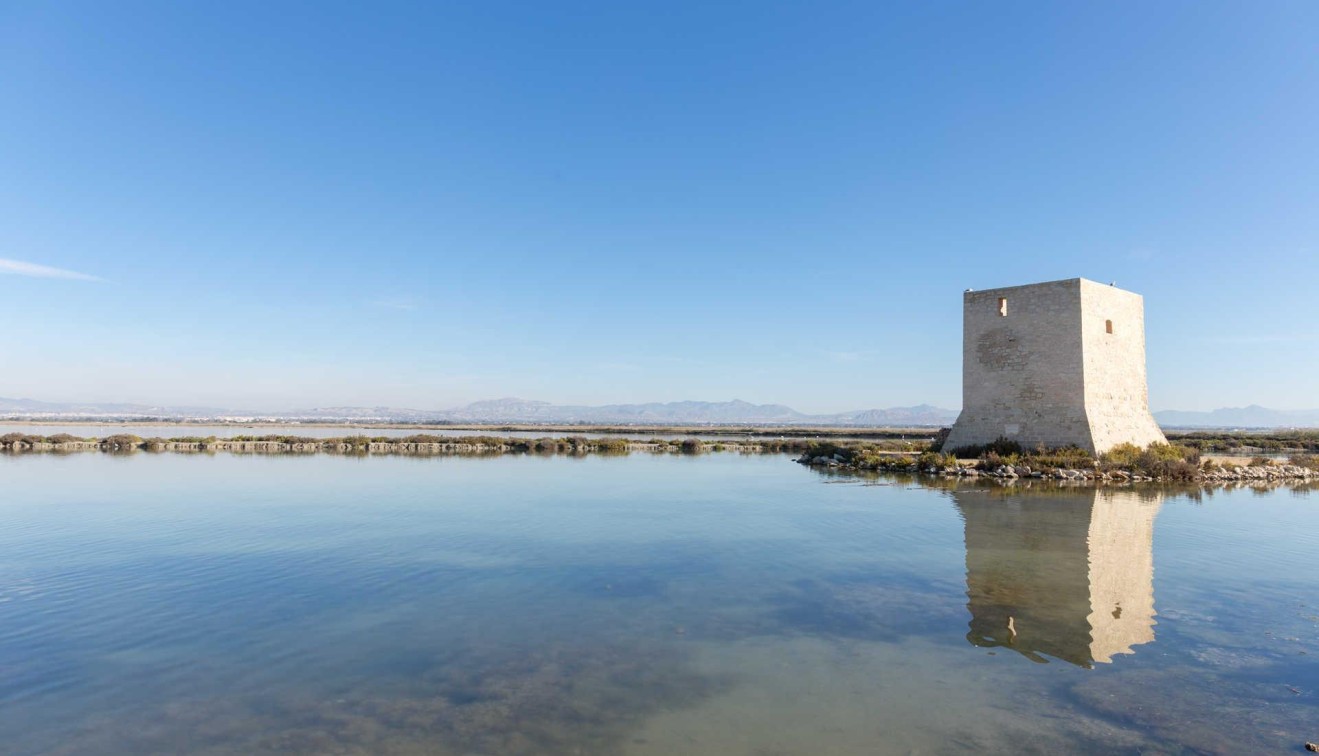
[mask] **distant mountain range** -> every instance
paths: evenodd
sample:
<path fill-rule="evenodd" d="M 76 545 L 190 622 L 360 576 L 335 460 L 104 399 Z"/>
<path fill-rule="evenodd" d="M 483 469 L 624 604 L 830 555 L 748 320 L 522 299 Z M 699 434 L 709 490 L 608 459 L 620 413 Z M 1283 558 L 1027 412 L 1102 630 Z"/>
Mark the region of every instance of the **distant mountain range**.
<path fill-rule="evenodd" d="M 804 414 L 781 404 L 755 404 L 739 400 L 723 402 L 684 401 L 680 402 L 586 406 L 557 405 L 513 398 L 478 402 L 444 413 L 448 418 L 468 422 L 510 422 L 610 424 L 665 424 L 688 425 L 727 424 L 795 424 L 888 426 L 938 426 L 954 421 L 958 412 L 928 405 L 883 409 L 874 409 L 823 415 Z"/>
<path fill-rule="evenodd" d="M 60 403 L 0 398 L 0 416 L 16 419 L 67 419 L 71 418 L 104 419 L 158 418 L 172 420 L 212 420 L 267 419 L 273 420 L 438 423 L 616 424 L 623 425 L 833 425 L 881 427 L 946 425 L 954 421 L 958 412 L 927 405 L 816 415 L 802 413 L 781 404 L 755 404 L 739 400 L 723 402 L 684 401 L 680 402 L 590 406 L 562 405 L 512 398 L 482 401 L 447 410 L 424 410 L 389 407 L 322 407 L 271 412 L 246 411 L 203 407 L 174 407 L 128 404 Z"/>
<path fill-rule="evenodd" d="M 948 426 L 956 420 L 957 411 L 926 405 L 814 415 L 802 413 L 782 404 L 755 404 L 739 400 L 720 402 L 685 401 L 677 402 L 589 406 L 552 404 L 547 402 L 510 398 L 480 401 L 449 410 L 424 410 L 389 407 L 322 407 L 273 412 L 235 410 L 207 407 L 175 407 L 117 403 L 62 403 L 0 398 L 0 417 L 17 419 L 140 419 L 241 421 L 266 420 L 346 422 L 470 423 L 664 425 L 799 425 L 885 427 Z M 1275 410 L 1254 405 L 1242 408 L 1223 408 L 1205 412 L 1169 410 L 1154 413 L 1156 420 L 1165 428 L 1246 428 L 1319 427 L 1319 410 Z"/>
<path fill-rule="evenodd" d="M 1309 428 L 1319 427 L 1319 410 L 1276 410 L 1255 405 L 1239 408 L 1222 408 L 1209 411 L 1183 411 L 1171 410 L 1155 412 L 1154 416 L 1161 426 L 1171 428 L 1271 428 L 1286 427 Z"/>

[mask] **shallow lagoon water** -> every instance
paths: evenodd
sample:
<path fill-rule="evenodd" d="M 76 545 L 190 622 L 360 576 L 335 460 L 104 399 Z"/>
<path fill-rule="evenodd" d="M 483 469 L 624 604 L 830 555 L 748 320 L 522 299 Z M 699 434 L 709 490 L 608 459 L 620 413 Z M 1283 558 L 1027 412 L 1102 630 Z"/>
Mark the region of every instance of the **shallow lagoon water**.
<path fill-rule="evenodd" d="M 821 475 L 778 456 L 499 457 L 495 458 L 77 454 L 0 456 L 0 740 L 8 753 L 538 753 L 857 754 L 949 751 L 1230 753 L 1295 750 L 1319 736 L 1319 497 L 1303 491 L 1002 488 Z"/>

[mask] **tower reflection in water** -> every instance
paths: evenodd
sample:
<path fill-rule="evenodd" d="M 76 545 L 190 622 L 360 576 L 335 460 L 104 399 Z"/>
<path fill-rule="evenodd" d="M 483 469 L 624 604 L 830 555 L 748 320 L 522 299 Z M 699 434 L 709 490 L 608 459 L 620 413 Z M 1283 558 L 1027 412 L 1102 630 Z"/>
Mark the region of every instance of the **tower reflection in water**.
<path fill-rule="evenodd" d="M 954 491 L 953 497 L 965 523 L 968 608 L 972 617 L 967 638 L 975 646 L 1010 649 L 1040 663 L 1048 656 L 1090 669 L 1096 663 L 1110 663 L 1114 655 L 1134 653 L 1134 647 L 1154 641 L 1153 553 L 1152 546 L 1154 521 L 1162 503 L 1162 494 L 1092 489 L 1037 491 L 1027 489 Z"/>

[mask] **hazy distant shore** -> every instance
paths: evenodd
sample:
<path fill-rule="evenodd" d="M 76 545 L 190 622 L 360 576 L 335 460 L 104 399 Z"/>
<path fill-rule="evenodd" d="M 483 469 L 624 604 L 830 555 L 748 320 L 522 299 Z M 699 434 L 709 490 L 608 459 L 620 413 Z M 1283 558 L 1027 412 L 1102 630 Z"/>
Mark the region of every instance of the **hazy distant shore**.
<path fill-rule="evenodd" d="M 931 426 L 887 427 L 817 426 L 640 424 L 636 425 L 608 424 L 461 423 L 451 424 L 382 422 L 376 423 L 254 421 L 250 422 L 189 421 L 150 419 L 117 420 L 99 419 L 0 419 L 0 425 L 18 427 L 176 427 L 182 430 L 199 427 L 232 429 L 236 433 L 246 429 L 274 429 L 294 434 L 299 429 L 342 429 L 346 431 L 397 430 L 432 431 L 442 433 L 446 431 L 470 431 L 492 433 L 526 433 L 571 434 L 584 433 L 618 435 L 679 435 L 806 438 L 827 436 L 866 439 L 932 439 L 939 428 Z"/>
<path fill-rule="evenodd" d="M 1175 478 L 1137 466 L 1118 466 L 1098 460 L 1084 460 L 1081 450 L 1064 451 L 1065 459 L 1038 470 L 1024 464 L 986 465 L 986 459 L 964 460 L 929 450 L 929 444 L 893 439 L 863 442 L 842 442 L 805 438 L 750 438 L 738 440 L 631 438 L 569 436 L 531 439 L 493 436 L 440 436 L 422 433 L 403 437 L 372 437 L 363 435 L 323 438 L 286 435 L 148 438 L 123 433 L 94 438 L 80 438 L 66 433 L 43 436 L 12 432 L 0 436 L 0 452 L 6 455 L 100 453 L 127 455 L 142 453 L 302 455 L 324 454 L 371 456 L 623 455 L 637 453 L 696 455 L 713 451 L 747 454 L 802 454 L 796 461 L 814 467 L 861 473 L 892 473 L 961 478 L 983 478 L 1008 483 L 1035 478 L 1090 484 L 1189 481 L 1204 484 L 1319 480 L 1319 466 L 1315 457 L 1297 456 L 1290 464 L 1259 460 L 1244 466 L 1221 460 L 1210 460 L 1202 467 L 1192 466 Z"/>
<path fill-rule="evenodd" d="M 450 437 L 422 434 L 397 438 L 358 436 L 318 438 L 287 435 L 237 436 L 231 438 L 199 437 L 143 438 L 127 433 L 94 438 L 81 438 L 66 434 L 43 436 L 10 433 L 0 436 L 0 451 L 12 454 L 98 452 L 125 454 L 140 452 L 303 454 L 313 453 L 438 455 L 455 454 L 619 454 L 637 451 L 665 453 L 698 453 L 710 451 L 733 451 L 747 453 L 782 453 L 803 451 L 815 442 L 810 439 L 769 439 L 730 441 L 606 438 L 576 436 L 534 439 L 490 436 L 460 436 Z"/>

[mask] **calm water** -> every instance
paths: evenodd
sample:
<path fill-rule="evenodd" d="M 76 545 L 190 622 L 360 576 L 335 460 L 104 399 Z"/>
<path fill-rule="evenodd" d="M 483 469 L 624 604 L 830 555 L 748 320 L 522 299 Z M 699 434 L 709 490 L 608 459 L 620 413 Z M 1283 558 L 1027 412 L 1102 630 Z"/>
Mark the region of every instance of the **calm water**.
<path fill-rule="evenodd" d="M 382 458 L 74 454 L 0 457 L 0 747 L 5 753 L 399 753 L 842 754 L 964 752 L 1296 752 L 1319 732 L 1319 493 L 1229 491 L 1197 497 L 1175 492 L 920 487 L 911 482 L 826 476 L 774 457 Z"/>

